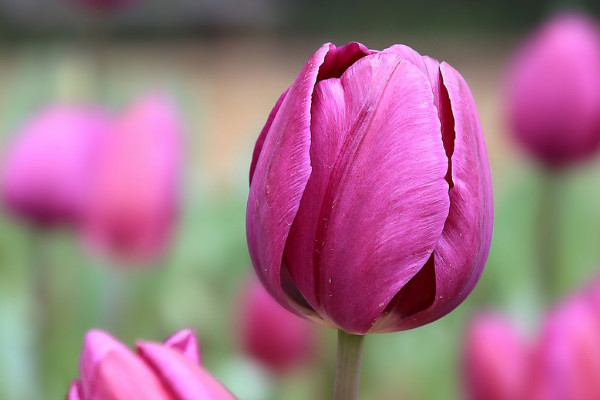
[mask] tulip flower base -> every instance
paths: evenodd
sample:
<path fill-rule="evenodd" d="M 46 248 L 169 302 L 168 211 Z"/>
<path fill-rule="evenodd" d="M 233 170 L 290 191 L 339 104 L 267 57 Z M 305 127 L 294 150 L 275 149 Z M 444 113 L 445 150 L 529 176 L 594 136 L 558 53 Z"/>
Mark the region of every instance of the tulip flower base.
<path fill-rule="evenodd" d="M 362 351 L 364 340 L 364 335 L 355 335 L 349 334 L 340 329 L 338 332 L 338 348 L 334 386 L 333 400 L 354 400 L 358 398 L 358 391 L 360 376 L 360 371 L 362 356 Z"/>

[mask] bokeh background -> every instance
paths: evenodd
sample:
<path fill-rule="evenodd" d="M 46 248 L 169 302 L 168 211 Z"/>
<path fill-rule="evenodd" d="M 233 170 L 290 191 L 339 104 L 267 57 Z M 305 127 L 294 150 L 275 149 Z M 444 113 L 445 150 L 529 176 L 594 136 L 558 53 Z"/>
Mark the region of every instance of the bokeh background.
<path fill-rule="evenodd" d="M 0 5 L 0 153 L 31 114 L 54 102 L 96 101 L 118 110 L 140 95 L 156 89 L 168 91 L 177 101 L 185 130 L 186 153 L 182 211 L 177 232 L 167 256 L 150 269 L 127 269 L 90 257 L 69 230 L 43 237 L 44 266 L 36 261 L 30 228 L 0 211 L 0 399 L 63 399 L 70 381 L 78 375 L 78 360 L 84 333 L 93 326 L 107 330 L 131 346 L 136 338 L 161 340 L 179 328 L 193 326 L 200 339 L 204 365 L 241 399 L 330 399 L 335 358 L 336 332 L 319 328 L 320 350 L 314 363 L 280 379 L 280 383 L 241 352 L 235 320 L 241 286 L 252 271 L 245 240 L 245 213 L 248 171 L 254 142 L 277 96 L 290 84 L 305 61 L 325 40 L 340 44 L 356 40 L 376 49 L 401 42 L 456 67 L 469 83 L 479 110 L 488 147 L 494 186 L 495 224 L 491 253 L 480 283 L 461 308 L 439 321 L 413 331 L 369 336 L 365 343 L 360 398 L 371 399 L 463 399 L 460 355 L 466 321 L 481 308 L 507 312 L 527 333 L 536 331 L 544 307 L 539 286 L 539 238 L 544 172 L 512 142 L 502 117 L 502 78 L 509 54 L 528 30 L 566 4 L 555 1 L 429 1 L 203 0 L 144 0 L 102 18 L 75 7 L 66 0 L 1 0 Z M 559 175 L 559 208 L 555 217 L 561 234 L 555 253 L 559 270 L 559 293 L 564 296 L 596 276 L 600 263 L 600 159 Z M 600 3 L 580 1 L 575 5 L 598 17 Z"/>

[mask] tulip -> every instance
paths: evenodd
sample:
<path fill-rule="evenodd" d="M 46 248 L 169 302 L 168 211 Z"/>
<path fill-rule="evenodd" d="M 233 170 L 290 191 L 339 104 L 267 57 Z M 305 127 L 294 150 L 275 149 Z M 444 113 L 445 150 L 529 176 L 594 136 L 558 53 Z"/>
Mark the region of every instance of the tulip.
<path fill-rule="evenodd" d="M 214 377 L 200 365 L 196 338 L 191 330 L 181 330 L 162 344 L 145 341 L 136 342 L 137 354 L 106 333 L 95 329 L 87 333 L 80 362 L 80 379 L 72 382 L 65 400 L 229 400 L 234 398 Z"/>
<path fill-rule="evenodd" d="M 243 293 L 239 313 L 239 336 L 244 351 L 254 359 L 276 373 L 283 373 L 308 361 L 314 354 L 316 344 L 314 327 L 305 320 L 286 310 L 277 303 L 265 290 L 257 280 L 253 280 L 247 284 Z"/>
<path fill-rule="evenodd" d="M 600 321 L 598 314 L 587 297 L 579 296 L 563 304 L 549 316 L 543 328 L 541 339 L 535 352 L 533 369 L 528 385 L 526 400 L 591 400 L 600 398 Z"/>
<path fill-rule="evenodd" d="M 486 314 L 478 317 L 470 324 L 466 337 L 464 361 L 467 398 L 473 400 L 522 400 L 523 388 L 527 378 L 530 356 L 529 350 L 511 324 L 500 316 Z"/>
<path fill-rule="evenodd" d="M 97 160 L 96 149 L 100 146 L 110 127 L 111 121 L 103 111 L 90 107 L 61 105 L 50 107 L 31 119 L 9 147 L 2 164 L 0 187 L 0 193 L 5 207 L 8 211 L 29 221 L 39 227 L 49 227 L 59 225 L 74 225 L 80 222 L 89 188 L 89 182 Z"/>
<path fill-rule="evenodd" d="M 135 2 L 135 0 L 71 0 L 76 4 L 94 11 L 105 12 L 109 12 L 114 11 L 125 6 Z"/>
<path fill-rule="evenodd" d="M 458 306 L 472 290 L 480 276 L 489 250 L 492 228 L 492 195 L 488 161 L 480 124 L 473 99 L 467 85 L 459 73 L 446 63 L 422 56 L 406 46 L 396 45 L 382 51 L 370 50 L 357 42 L 340 47 L 326 43 L 308 60 L 291 86 L 279 98 L 257 140 L 250 170 L 250 189 L 247 211 L 247 237 L 250 256 L 259 278 L 270 294 L 286 309 L 320 323 L 353 334 L 407 330 L 437 320 Z"/>
<path fill-rule="evenodd" d="M 570 164 L 595 154 L 600 144 L 600 59 L 600 29 L 594 21 L 584 15 L 574 14 L 560 14 L 548 22 L 522 45 L 516 53 L 509 69 L 507 78 L 506 109 L 509 124 L 518 142 L 527 150 L 545 164 L 554 167 Z"/>
<path fill-rule="evenodd" d="M 178 209 L 178 193 L 177 189 L 180 164 L 180 129 L 174 108 L 168 101 L 158 96 L 151 96 L 142 99 L 132 106 L 117 123 L 102 152 L 97 173 L 91 182 L 91 194 L 86 211 L 85 232 L 93 246 L 127 260 L 144 261 L 157 257 L 163 252 L 171 236 Z"/>

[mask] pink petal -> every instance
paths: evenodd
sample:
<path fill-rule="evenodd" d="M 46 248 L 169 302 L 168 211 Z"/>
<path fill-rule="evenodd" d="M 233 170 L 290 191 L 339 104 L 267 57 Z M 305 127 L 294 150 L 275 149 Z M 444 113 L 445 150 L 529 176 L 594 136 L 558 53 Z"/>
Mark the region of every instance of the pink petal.
<path fill-rule="evenodd" d="M 172 396 L 149 367 L 143 363 L 139 357 L 131 352 L 126 353 L 117 351 L 112 351 L 105 356 L 98 366 L 97 375 L 97 386 L 90 399 L 95 400 L 180 400 L 179 398 Z"/>
<path fill-rule="evenodd" d="M 491 241 L 493 217 L 493 201 L 488 159 L 482 132 L 475 105 L 468 87 L 459 73 L 447 64 L 442 62 L 440 69 L 442 80 L 438 90 L 440 100 L 439 104 L 442 124 L 454 123 L 454 143 L 448 140 L 449 130 L 443 127 L 442 131 L 446 136 L 445 143 L 447 153 L 452 156 L 448 178 L 451 184 L 450 195 L 450 212 L 441 238 L 434 251 L 434 269 L 429 279 L 435 279 L 435 296 L 426 310 L 416 313 L 403 309 L 403 304 L 398 301 L 390 314 L 377 329 L 381 331 L 409 329 L 429 323 L 444 316 L 458 306 L 470 293 L 479 279 L 487 258 Z M 414 282 L 416 286 L 433 286 L 422 279 Z M 451 107 L 452 118 L 449 117 L 448 107 Z M 410 289 L 410 283 L 405 290 Z M 445 95 L 449 101 L 444 100 Z"/>
<path fill-rule="evenodd" d="M 70 386 L 66 398 L 66 400 L 82 400 L 83 398 L 81 394 L 81 386 L 79 382 L 77 381 L 73 381 Z"/>
<path fill-rule="evenodd" d="M 119 121 L 104 151 L 98 174 L 92 182 L 93 190 L 88 208 L 86 229 L 87 235 L 95 247 L 124 259 L 141 260 L 151 259 L 160 255 L 168 243 L 176 217 L 179 201 L 178 184 L 181 156 L 180 151 L 180 137 L 181 131 L 174 106 L 165 98 L 158 96 L 150 96 L 142 99 L 131 107 Z"/>
<path fill-rule="evenodd" d="M 482 315 L 473 321 L 470 326 L 466 337 L 464 362 L 465 366 L 465 380 L 468 400 L 514 400 L 521 399 L 528 372 L 530 360 L 530 352 L 512 325 L 502 317 L 493 315 Z"/>
<path fill-rule="evenodd" d="M 362 334 L 368 331 L 393 297 L 424 265 L 440 237 L 448 211 L 448 186 L 444 179 L 448 166 L 440 134 L 440 125 L 430 84 L 426 76 L 417 68 L 397 55 L 380 53 L 362 58 L 349 68 L 340 79 L 330 79 L 319 82 L 313 95 L 311 159 L 313 170 L 286 245 L 285 261 L 300 291 L 313 308 L 322 312 L 335 324 L 348 332 Z"/>
<path fill-rule="evenodd" d="M 137 345 L 139 354 L 154 368 L 157 373 L 176 396 L 177 400 L 225 400 L 236 399 L 223 386 L 204 369 L 191 361 L 179 352 L 158 343 L 146 342 L 138 342 Z"/>
<path fill-rule="evenodd" d="M 195 364 L 200 364 L 199 348 L 196 337 L 192 329 L 184 329 L 177 332 L 168 338 L 164 343 L 164 345 L 180 352 L 191 361 Z"/>

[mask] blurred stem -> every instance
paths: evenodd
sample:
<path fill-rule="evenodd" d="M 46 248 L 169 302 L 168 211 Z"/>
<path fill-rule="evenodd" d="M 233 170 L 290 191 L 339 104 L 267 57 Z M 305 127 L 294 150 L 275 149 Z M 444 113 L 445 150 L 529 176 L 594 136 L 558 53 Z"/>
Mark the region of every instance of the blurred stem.
<path fill-rule="evenodd" d="M 356 400 L 358 397 L 358 391 L 360 376 L 360 371 L 363 345 L 364 339 L 364 335 L 355 335 L 349 334 L 339 329 L 338 334 L 338 346 L 337 359 L 334 386 L 333 400 Z"/>
<path fill-rule="evenodd" d="M 49 327 L 50 317 L 50 280 L 49 265 L 45 240 L 44 233 L 36 229 L 31 233 L 31 265 L 32 281 L 33 315 L 35 331 L 35 352 L 38 356 L 37 372 L 43 387 L 45 387 L 47 377 L 44 372 L 47 368 L 49 346 L 47 345 L 50 337 Z"/>
<path fill-rule="evenodd" d="M 559 229 L 558 222 L 560 210 L 560 198 L 558 173 L 552 169 L 548 169 L 543 172 L 539 212 L 539 250 L 539 269 L 540 281 L 543 299 L 546 304 L 550 304 L 555 301 L 559 293 L 560 272 L 558 259 L 559 249 Z"/>

